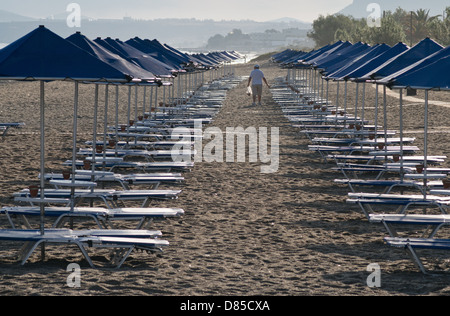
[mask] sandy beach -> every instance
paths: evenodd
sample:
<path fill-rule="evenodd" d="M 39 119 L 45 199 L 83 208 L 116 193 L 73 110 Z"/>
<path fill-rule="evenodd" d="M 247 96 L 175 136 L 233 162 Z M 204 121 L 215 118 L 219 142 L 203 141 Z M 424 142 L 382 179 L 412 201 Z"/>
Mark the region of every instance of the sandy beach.
<path fill-rule="evenodd" d="M 261 163 L 196 163 L 192 172 L 184 174 L 185 181 L 181 184 L 163 187 L 183 189 L 178 200 L 154 202 L 154 206 L 183 208 L 186 213 L 182 218 L 153 222 L 152 229 L 162 230 L 164 239 L 171 244 L 162 254 L 133 253 L 120 270 L 91 269 L 75 247 L 48 246 L 47 261 L 41 263 L 37 252 L 25 266 L 20 266 L 11 257 L 18 248 L 10 243 L 0 243 L 0 295 L 153 296 L 355 296 L 449 295 L 450 291 L 450 272 L 434 277 L 422 275 L 404 251 L 388 247 L 382 240 L 387 234 L 383 226 L 369 223 L 358 206 L 346 204 L 349 187 L 333 183 L 335 178 L 343 178 L 332 163 L 324 163 L 318 154 L 308 150 L 309 141 L 284 115 L 268 89 L 264 88 L 263 107 L 251 107 L 251 98 L 246 95 L 246 80 L 229 92 L 221 110 L 211 125 L 225 131 L 227 127 L 278 127 L 280 132 L 280 159 L 278 172 L 271 174 L 260 173 Z M 0 206 L 15 205 L 11 194 L 39 182 L 39 84 L 32 82 L 0 82 L 0 120 L 4 122 L 23 122 L 27 125 L 19 130 L 14 130 L 0 142 Z M 62 162 L 70 158 L 72 149 L 73 83 L 67 82 L 46 83 L 46 107 L 47 170 L 55 172 L 62 172 Z M 448 122 L 450 107 L 430 103 L 429 120 L 429 152 L 433 155 L 450 155 Z M 84 146 L 85 141 L 92 139 L 94 86 L 80 85 L 80 97 L 78 146 Z M 414 144 L 423 149 L 423 103 L 418 100 L 406 100 L 404 111 L 405 136 L 418 138 Z M 395 130 L 399 128 L 398 100 L 395 95 L 388 95 L 388 127 Z M 67 286 L 67 266 L 71 263 L 81 264 L 81 287 L 73 289 Z M 274 84 L 276 78 L 286 76 L 287 71 L 266 60 L 260 63 L 268 81 Z M 372 263 L 381 265 L 381 288 L 367 287 L 367 267 Z M 366 92 L 366 119 L 374 120 L 375 89 L 369 85 Z M 126 121 L 127 89 L 121 87 L 120 102 L 121 123 Z M 448 103 L 450 99 L 448 92 L 430 92 L 430 100 Z M 431 264 L 448 271 L 448 254 L 444 254 Z M 236 76 L 248 76 L 254 64 L 236 66 Z M 354 106 L 356 84 L 348 84 L 348 106 Z M 330 83 L 330 101 L 336 100 L 336 83 Z M 5 217 L 0 217 L 1 228 L 10 228 Z M 104 87 L 101 87 L 100 102 L 104 105 Z M 110 109 L 108 121 L 114 121 L 114 110 Z M 111 109 L 115 97 L 111 88 Z M 416 98 L 423 99 L 420 90 Z"/>

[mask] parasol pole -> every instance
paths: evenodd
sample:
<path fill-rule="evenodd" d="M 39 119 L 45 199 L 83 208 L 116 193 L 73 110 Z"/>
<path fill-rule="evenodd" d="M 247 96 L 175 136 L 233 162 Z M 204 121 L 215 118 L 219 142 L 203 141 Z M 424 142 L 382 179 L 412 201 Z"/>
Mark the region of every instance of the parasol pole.
<path fill-rule="evenodd" d="M 95 91 L 94 110 L 94 114 L 93 135 L 93 144 L 92 148 L 93 152 L 92 157 L 92 164 L 91 169 L 92 173 L 91 177 L 91 181 L 94 182 L 95 178 L 95 173 L 94 175 L 96 160 L 96 156 L 97 138 L 97 134 L 98 114 L 99 92 L 99 84 L 95 84 Z"/>
<path fill-rule="evenodd" d="M 44 198 L 45 176 L 44 178 L 45 170 L 45 128 L 44 130 L 45 123 L 45 85 L 44 81 L 40 81 L 40 109 L 41 131 L 41 139 L 40 137 L 41 145 L 40 161 L 41 175 L 42 175 L 40 180 L 41 192 L 40 197 L 42 201 Z M 40 203 L 40 210 L 41 214 L 40 223 L 40 230 L 42 236 L 45 232 L 44 229 L 44 222 L 45 210 L 44 203 Z"/>
<path fill-rule="evenodd" d="M 355 108 L 354 112 L 355 118 L 355 125 L 356 125 L 358 110 L 359 93 L 359 82 L 357 82 L 356 85 L 356 93 Z M 364 121 L 362 121 L 361 124 L 361 126 L 364 126 Z"/>
<path fill-rule="evenodd" d="M 385 156 L 385 161 L 387 164 L 387 132 L 387 123 L 388 125 L 387 118 L 387 102 L 386 85 L 383 85 L 383 106 L 384 124 L 384 138 L 385 144 L 384 142 Z"/>
<path fill-rule="evenodd" d="M 115 123 L 116 127 L 115 132 L 115 156 L 117 156 L 118 150 L 118 145 L 119 139 L 118 135 L 119 121 L 119 87 L 116 83 L 115 90 L 116 97 L 115 108 Z"/>
<path fill-rule="evenodd" d="M 45 176 L 44 178 L 45 170 L 45 82 L 40 80 L 40 111 L 41 131 L 40 140 L 41 146 L 40 161 L 41 174 L 40 185 L 41 189 L 40 194 L 41 201 L 40 206 L 40 232 L 42 236 L 45 234 L 45 225 L 44 221 L 45 215 L 45 206 L 43 202 L 45 194 Z M 41 257 L 42 261 L 45 261 L 45 243 L 42 243 L 41 248 Z"/>
<path fill-rule="evenodd" d="M 109 84 L 106 84 L 105 87 L 105 97 L 104 116 L 104 126 L 103 145 L 104 143 L 103 150 L 103 170 L 106 170 L 106 146 L 108 130 L 108 115 L 109 95 Z"/>
<path fill-rule="evenodd" d="M 427 195 L 427 177 L 428 171 L 427 173 L 428 163 L 428 96 L 428 90 L 425 90 L 425 103 L 424 124 L 424 199 L 426 199 Z"/>
<path fill-rule="evenodd" d="M 399 95 L 400 101 L 400 149 L 400 170 L 401 180 L 402 184 L 404 180 L 404 166 L 403 149 L 404 143 L 403 139 L 404 135 L 403 126 L 403 89 L 400 89 L 400 97 Z"/>
<path fill-rule="evenodd" d="M 361 118 L 362 122 L 364 122 L 365 116 L 365 102 L 366 88 L 366 84 L 367 83 L 363 82 L 363 88 L 362 97 L 362 101 Z"/>
<path fill-rule="evenodd" d="M 73 124 L 73 139 L 72 160 L 72 183 L 75 184 L 76 160 L 77 140 L 77 126 L 78 122 L 77 118 L 78 108 L 79 84 L 78 81 L 75 81 L 74 111 Z M 71 186 L 71 198 L 70 205 L 71 211 L 72 213 L 74 209 L 75 199 L 75 186 Z"/>

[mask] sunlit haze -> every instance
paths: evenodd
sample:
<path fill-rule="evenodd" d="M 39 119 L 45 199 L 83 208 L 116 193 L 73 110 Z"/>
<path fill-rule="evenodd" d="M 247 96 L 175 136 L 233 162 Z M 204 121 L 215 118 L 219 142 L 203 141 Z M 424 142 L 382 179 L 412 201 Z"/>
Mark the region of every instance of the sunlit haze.
<path fill-rule="evenodd" d="M 320 15 L 334 14 L 353 2 L 352 0 L 317 0 L 313 1 L 299 0 L 253 0 L 249 1 L 235 0 L 220 1 L 202 0 L 132 0 L 128 1 L 108 0 L 74 0 L 70 1 L 52 0 L 37 1 L 33 0 L 19 0 L 0 4 L 0 9 L 31 17 L 44 18 L 64 12 L 69 2 L 75 2 L 81 5 L 83 15 L 95 19 L 132 17 L 142 19 L 175 18 L 188 18 L 222 20 L 243 20 L 268 21 L 288 17 L 311 23 Z"/>

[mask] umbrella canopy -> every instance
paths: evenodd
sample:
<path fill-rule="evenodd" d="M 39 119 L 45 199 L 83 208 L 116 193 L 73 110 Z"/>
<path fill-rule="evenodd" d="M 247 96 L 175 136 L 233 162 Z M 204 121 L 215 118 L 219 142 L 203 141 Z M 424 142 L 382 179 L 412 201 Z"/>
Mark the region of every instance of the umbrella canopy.
<path fill-rule="evenodd" d="M 89 81 L 128 82 L 133 79 L 130 75 L 122 72 L 107 64 L 52 32 L 43 26 L 41 26 L 14 42 L 0 51 L 0 79 L 25 80 L 66 80 Z"/>
<path fill-rule="evenodd" d="M 410 73 L 414 72 L 435 62 L 441 59 L 450 55 L 450 46 L 443 49 L 405 68 L 393 74 L 382 79 L 377 81 L 378 83 L 391 85 L 391 82 L 397 78 L 405 76 Z M 426 78 L 430 76 L 428 75 Z"/>
<path fill-rule="evenodd" d="M 343 44 L 345 42 L 341 41 L 337 41 L 336 43 L 332 44 L 326 45 L 320 49 L 314 50 L 302 57 L 300 61 L 305 62 L 313 59 L 328 51 L 329 51 Z"/>
<path fill-rule="evenodd" d="M 160 77 L 170 77 L 176 70 L 172 67 L 156 59 L 133 47 L 117 39 L 108 38 L 104 39 L 98 38 L 93 41 L 94 42 L 111 52 L 116 54 L 129 61 L 134 63 L 144 69 L 151 72 Z"/>
<path fill-rule="evenodd" d="M 420 89 L 425 90 L 424 128 L 424 166 L 427 167 L 428 162 L 427 160 L 428 152 L 428 98 L 429 90 L 445 90 L 450 91 L 450 79 L 448 75 L 450 68 L 450 56 L 448 55 L 431 63 L 423 67 L 417 66 L 417 70 L 409 72 L 394 79 L 389 82 L 389 86 L 392 88 L 401 89 L 405 88 Z M 424 184 L 427 184 L 426 175 L 427 177 L 427 168 L 424 168 L 424 173 L 425 177 Z M 426 190 L 424 193 L 424 199 L 426 196 Z"/>
<path fill-rule="evenodd" d="M 343 42 L 338 45 L 334 45 L 332 46 L 324 52 L 318 55 L 312 56 L 309 58 L 302 60 L 302 63 L 310 65 L 315 66 L 322 62 L 326 61 L 329 58 L 333 58 L 333 56 L 340 51 L 354 45 L 349 42 L 347 41 L 348 42 Z"/>
<path fill-rule="evenodd" d="M 373 47 L 368 51 L 367 51 L 353 59 L 352 59 L 346 64 L 342 67 L 332 73 L 328 74 L 327 78 L 331 79 L 340 80 L 348 80 L 347 76 L 370 61 L 388 51 L 391 47 L 385 44 L 381 44 Z"/>
<path fill-rule="evenodd" d="M 450 90 L 450 79 L 449 75 L 450 69 L 450 55 L 448 55 L 431 63 L 426 66 L 413 71 L 392 80 L 389 84 L 390 87 L 395 88 L 406 88 L 430 90 Z"/>
<path fill-rule="evenodd" d="M 130 62 L 116 54 L 112 53 L 86 37 L 79 32 L 76 33 L 67 38 L 66 40 L 86 51 L 97 58 L 124 73 L 128 73 L 131 77 L 138 78 L 148 81 L 156 81 L 158 78 L 152 73 L 140 67 L 135 64 Z"/>
<path fill-rule="evenodd" d="M 349 58 L 356 56 L 369 49 L 371 49 L 369 45 L 359 42 L 355 44 L 339 51 L 318 62 L 315 62 L 313 65 L 317 68 L 327 72 L 329 67 L 334 67 Z"/>
<path fill-rule="evenodd" d="M 41 26 L 0 51 L 0 79 L 29 80 L 40 80 L 40 130 L 41 146 L 40 163 L 41 175 L 45 175 L 45 81 L 62 80 L 75 80 L 74 115 L 74 146 L 73 155 L 76 156 L 76 126 L 77 118 L 76 111 L 78 103 L 78 81 L 88 81 L 97 82 L 102 81 L 122 83 L 131 81 L 132 77 L 107 64 L 52 32 L 43 26 Z M 45 179 L 41 176 L 41 235 L 45 233 L 44 224 L 45 208 L 44 203 Z"/>
<path fill-rule="evenodd" d="M 156 45 L 155 41 L 144 40 L 136 37 L 125 42 L 126 43 L 162 62 L 172 67 L 178 71 L 182 71 L 187 62 L 186 59 L 179 57 L 165 49 L 159 45 Z"/>
<path fill-rule="evenodd" d="M 429 38 L 426 38 L 410 49 L 396 56 L 388 61 L 377 68 L 364 75 L 363 78 L 372 79 L 380 79 L 384 77 L 388 76 L 420 60 L 437 52 L 444 47 Z"/>
<path fill-rule="evenodd" d="M 348 47 L 346 46 L 352 45 L 348 42 L 345 42 L 339 41 L 331 45 L 327 45 L 317 50 L 314 50 L 300 57 L 300 59 L 295 59 L 288 62 L 291 63 L 293 67 L 298 68 L 307 68 L 311 67 L 311 63 L 312 61 L 320 58 L 325 57 L 337 50 L 338 50 L 343 47 Z"/>
<path fill-rule="evenodd" d="M 353 71 L 346 74 L 345 78 L 348 80 L 366 80 L 362 77 L 369 72 L 372 71 L 389 60 L 401 54 L 409 49 L 409 47 L 403 43 L 399 43 L 394 46 L 388 50 L 374 58 L 368 61 Z"/>

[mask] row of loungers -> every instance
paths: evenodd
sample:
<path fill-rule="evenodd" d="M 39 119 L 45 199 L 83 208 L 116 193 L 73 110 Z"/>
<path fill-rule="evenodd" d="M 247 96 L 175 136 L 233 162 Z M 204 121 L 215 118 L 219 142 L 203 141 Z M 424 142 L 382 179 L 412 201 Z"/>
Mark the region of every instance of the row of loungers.
<path fill-rule="evenodd" d="M 19 123 L 0 123 L 0 132 L 3 138 L 4 137 L 5 137 L 10 129 L 12 128 L 17 129 L 23 128 L 25 125 L 25 123 L 21 122 Z"/>
<path fill-rule="evenodd" d="M 415 138 L 400 138 L 396 136 L 397 132 L 374 126 L 371 122 L 363 121 L 340 108 L 336 108 L 327 100 L 318 98 L 318 94 L 313 93 L 304 78 L 296 78 L 289 83 L 286 78 L 278 78 L 278 83 L 272 87 L 274 98 L 281 107 L 285 115 L 311 142 L 309 150 L 319 153 L 325 162 L 333 162 L 337 165 L 333 169 L 343 174 L 345 179 L 336 179 L 335 184 L 348 186 L 351 191 L 348 195 L 347 203 L 359 206 L 367 219 L 371 222 L 384 225 L 389 235 L 384 240 L 387 245 L 404 249 L 408 252 L 416 265 L 425 274 L 429 273 L 418 253 L 421 249 L 450 250 L 450 239 L 438 239 L 439 232 L 450 223 L 450 217 L 447 213 L 450 206 L 450 191 L 446 179 L 450 173 L 450 169 L 439 167 L 441 163 L 445 162 L 446 156 L 427 156 L 427 167 L 423 167 L 425 157 L 416 154 L 420 149 L 413 145 Z M 411 226 L 414 231 L 419 227 L 425 228 L 419 238 L 411 234 Z M 371 193 L 359 193 L 357 188 L 371 188 Z M 425 207 L 431 213 L 434 209 L 437 214 L 422 214 Z M 406 194 L 405 190 L 416 190 L 416 194 Z M 399 230 L 407 231 L 406 236 L 400 236 Z M 381 208 L 381 213 L 374 212 L 376 207 Z M 396 209 L 391 213 L 385 213 L 390 208 Z M 389 175 L 391 179 L 382 179 Z M 422 213 L 416 213 L 417 208 Z M 400 189 L 400 193 L 393 192 Z"/>
<path fill-rule="evenodd" d="M 38 176 L 44 178 L 49 187 L 34 193 L 31 187 L 12 194 L 17 205 L 1 207 L 0 214 L 6 217 L 11 229 L 0 230 L 0 240 L 4 241 L 21 242 L 23 246 L 17 256 L 23 266 L 38 246 L 46 244 L 77 246 L 91 267 L 97 267 L 88 253 L 89 248 L 97 248 L 111 250 L 109 264 L 119 269 L 133 251 L 160 252 L 170 244 L 163 238 L 163 232 L 148 229 L 152 221 L 179 217 L 185 214 L 184 209 L 170 208 L 150 207 L 151 201 L 177 199 L 183 190 L 159 189 L 160 185 L 174 185 L 184 182 L 183 173 L 191 171 L 195 164 L 189 162 L 171 161 L 174 157 L 166 151 L 176 144 L 168 136 L 146 141 L 145 147 L 138 141 L 147 137 L 134 137 L 135 141 L 129 141 L 129 134 L 118 140 L 116 132 L 109 140 L 114 139 L 114 146 L 108 151 L 105 145 L 94 159 L 97 149 L 92 150 L 92 143 L 86 142 L 87 148 L 81 149 L 78 155 L 84 158 L 77 162 L 75 174 L 67 173 L 50 173 Z M 173 116 L 160 119 L 143 119 L 135 124 L 158 124 L 161 133 L 166 133 L 167 127 L 185 126 L 189 120 L 201 114 L 201 108 L 205 109 L 209 116 L 203 115 L 203 122 L 211 122 L 220 109 L 227 90 L 241 82 L 241 78 L 229 77 L 217 80 L 206 87 L 202 87 L 185 105 L 182 117 Z M 45 205 L 45 219 L 52 219 L 52 227 L 41 230 L 33 229 L 33 218 L 41 217 L 41 205 Z M 88 219 L 97 225 L 98 229 L 80 230 L 71 229 L 75 220 L 84 222 Z M 137 222 L 134 230 L 119 228 L 119 224 Z M 146 155 L 151 156 L 151 161 L 133 161 Z M 207 103 L 207 95 L 215 95 L 214 102 Z M 72 161 L 65 161 L 62 166 L 72 166 Z M 145 190 L 136 190 L 134 186 L 145 186 Z M 101 202 L 105 207 L 93 206 Z M 142 173 L 126 172 L 133 169 Z M 117 154 L 110 155 L 112 150 L 117 150 Z M 63 228 L 70 222 L 70 229 Z M 131 151 L 123 156 L 124 150 Z M 186 153 L 192 158 L 193 152 Z M 210 111 L 213 103 L 215 111 Z M 117 169 L 123 173 L 114 173 Z M 194 110 L 190 111 L 189 104 Z M 106 155 L 111 159 L 105 160 Z"/>

